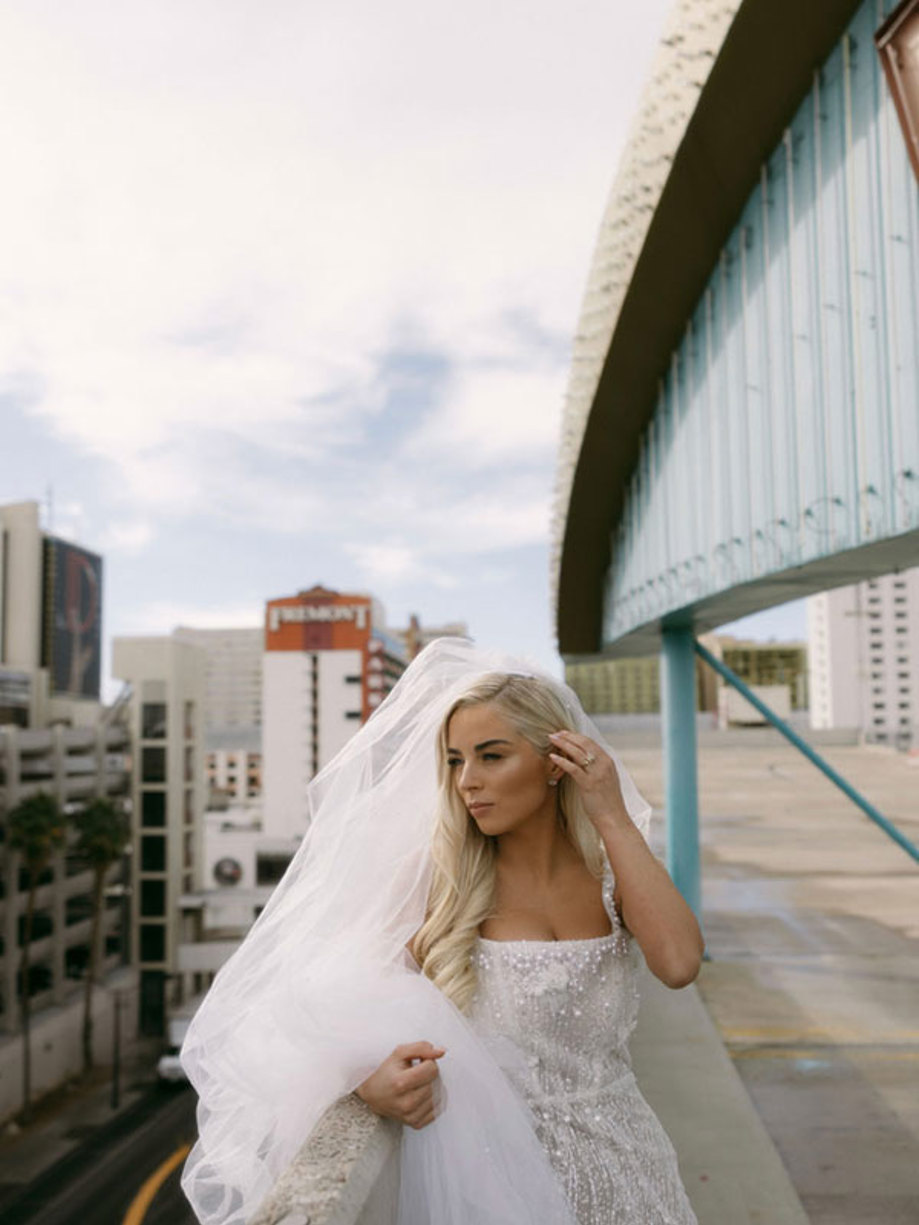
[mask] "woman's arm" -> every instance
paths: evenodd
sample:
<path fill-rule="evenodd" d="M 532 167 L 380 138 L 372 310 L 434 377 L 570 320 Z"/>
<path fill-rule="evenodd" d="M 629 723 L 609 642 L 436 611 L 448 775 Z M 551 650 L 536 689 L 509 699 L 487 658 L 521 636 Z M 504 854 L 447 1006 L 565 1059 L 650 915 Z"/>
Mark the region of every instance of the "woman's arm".
<path fill-rule="evenodd" d="M 624 924 L 637 940 L 652 973 L 673 989 L 690 984 L 698 975 L 705 944 L 696 918 L 628 815 L 621 793 L 616 767 L 608 753 L 586 736 L 565 731 L 551 737 L 559 751 L 549 755 L 576 782 L 585 810 L 603 841 L 616 881 L 616 899 Z"/>
<path fill-rule="evenodd" d="M 418 1130 L 433 1122 L 437 1111 L 437 1083 L 439 1076 L 437 1060 L 445 1054 L 444 1048 L 434 1046 L 426 1041 L 398 1046 L 392 1053 L 355 1091 L 376 1114 L 393 1119 Z"/>
<path fill-rule="evenodd" d="M 652 972 L 669 987 L 680 988 L 694 981 L 699 971 L 704 945 L 698 922 L 664 867 L 651 852 L 640 832 L 626 813 L 625 822 L 614 816 L 597 825 L 616 880 L 616 901 L 625 926 L 635 937 Z"/>

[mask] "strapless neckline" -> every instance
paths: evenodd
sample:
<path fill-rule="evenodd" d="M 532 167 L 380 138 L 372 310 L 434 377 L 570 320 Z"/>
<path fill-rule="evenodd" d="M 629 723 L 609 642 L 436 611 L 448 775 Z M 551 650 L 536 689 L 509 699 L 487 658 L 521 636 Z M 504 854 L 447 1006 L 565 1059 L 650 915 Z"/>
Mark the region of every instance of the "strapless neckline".
<path fill-rule="evenodd" d="M 527 945 L 542 947 L 574 947 L 588 945 L 596 945 L 614 940 L 619 934 L 615 929 L 606 934 L 594 937 L 569 939 L 533 939 L 525 938 L 509 940 L 500 940 L 485 937 L 481 935 L 476 936 L 479 942 L 493 946 L 498 945 L 518 946 Z"/>

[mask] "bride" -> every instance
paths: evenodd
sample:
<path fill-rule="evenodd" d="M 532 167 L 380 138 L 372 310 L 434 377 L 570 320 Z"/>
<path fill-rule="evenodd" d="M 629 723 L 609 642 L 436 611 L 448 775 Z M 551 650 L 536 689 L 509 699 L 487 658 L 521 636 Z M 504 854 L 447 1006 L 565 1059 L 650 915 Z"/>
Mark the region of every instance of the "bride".
<path fill-rule="evenodd" d="M 354 1089 L 374 1112 L 404 1123 L 398 1225 L 536 1225 L 690 1225 L 695 1219 L 682 1187 L 672 1146 L 635 1084 L 626 1044 L 637 1014 L 636 974 L 642 954 L 653 974 L 673 988 L 694 980 L 703 946 L 698 923 L 643 839 L 649 810 L 565 686 L 517 662 L 487 655 L 461 640 L 444 639 L 424 650 L 369 722 L 311 785 L 312 826 L 293 864 L 244 944 L 219 975 L 189 1032 L 182 1058 L 199 1094 L 199 1138 L 182 1181 L 200 1220 L 208 1225 L 243 1225 L 331 1102 Z"/>

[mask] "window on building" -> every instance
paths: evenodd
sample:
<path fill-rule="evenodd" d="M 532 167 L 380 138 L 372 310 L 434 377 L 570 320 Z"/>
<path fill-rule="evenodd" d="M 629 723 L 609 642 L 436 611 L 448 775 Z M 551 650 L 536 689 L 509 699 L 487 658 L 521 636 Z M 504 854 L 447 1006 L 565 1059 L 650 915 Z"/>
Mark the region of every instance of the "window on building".
<path fill-rule="evenodd" d="M 140 962 L 161 962 L 165 960 L 166 943 L 165 938 L 165 926 L 161 924 L 144 923 L 140 924 Z"/>
<path fill-rule="evenodd" d="M 184 792 L 184 823 L 188 825 L 192 824 L 194 819 L 194 793 L 192 788 L 186 788 Z"/>
<path fill-rule="evenodd" d="M 164 827 L 166 823 L 166 795 L 164 791 L 145 790 L 141 791 L 141 823 L 143 827 L 154 828 Z"/>
<path fill-rule="evenodd" d="M 140 912 L 142 917 L 154 917 L 161 918 L 166 916 L 166 882 L 162 880 L 156 880 L 142 879 L 140 885 Z"/>
<path fill-rule="evenodd" d="M 269 885 L 276 884 L 284 874 L 290 861 L 290 856 L 271 854 L 261 854 L 257 856 L 256 871 L 256 882 L 260 885 Z"/>
<path fill-rule="evenodd" d="M 882 710 L 886 709 L 884 701 L 878 702 L 873 703 L 873 710 Z"/>
<path fill-rule="evenodd" d="M 141 754 L 141 780 L 145 783 L 164 783 L 166 779 L 166 749 L 159 747 L 143 747 Z"/>
<path fill-rule="evenodd" d="M 360 684 L 362 679 L 360 675 L 346 675 L 344 678 L 345 682 L 349 684 Z"/>
<path fill-rule="evenodd" d="M 143 703 L 141 713 L 141 733 L 142 739 L 155 740 L 162 740 L 166 738 L 167 720 L 167 708 L 165 703 Z"/>
<path fill-rule="evenodd" d="M 166 841 L 164 836 L 152 835 L 141 837 L 141 870 L 149 872 L 160 872 L 166 870 Z"/>
<path fill-rule="evenodd" d="M 65 899 L 65 925 L 70 926 L 74 924 L 91 918 L 93 906 L 91 896 L 84 894 Z"/>
<path fill-rule="evenodd" d="M 361 711 L 348 711 L 344 713 L 347 720 L 360 720 L 362 716 Z"/>
<path fill-rule="evenodd" d="M 184 780 L 187 782 L 192 782 L 194 778 L 194 771 L 195 759 L 194 748 L 191 746 L 186 746 L 184 756 Z"/>
<path fill-rule="evenodd" d="M 194 701 L 189 700 L 184 703 L 183 711 L 184 717 L 184 735 L 186 739 L 192 739 L 194 736 L 194 727 L 195 705 Z"/>

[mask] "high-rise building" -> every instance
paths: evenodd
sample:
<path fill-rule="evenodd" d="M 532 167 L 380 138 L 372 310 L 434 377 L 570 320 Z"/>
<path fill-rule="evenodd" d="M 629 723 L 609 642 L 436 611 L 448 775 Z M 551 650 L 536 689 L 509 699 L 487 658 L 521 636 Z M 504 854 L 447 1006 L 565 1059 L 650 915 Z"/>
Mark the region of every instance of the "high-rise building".
<path fill-rule="evenodd" d="M 262 676 L 265 632 L 262 626 L 229 628 L 204 628 L 178 627 L 172 635 L 176 640 L 191 643 L 203 652 L 205 663 L 204 739 L 206 776 L 208 787 L 208 806 L 220 809 L 228 807 L 253 807 L 261 797 L 262 697 Z"/>
<path fill-rule="evenodd" d="M 205 697 L 203 714 L 204 726 L 209 737 L 230 741 L 236 732 L 247 733 L 262 726 L 262 672 L 265 634 L 262 626 L 251 627 L 219 628 L 195 628 L 180 626 L 172 633 L 175 640 L 192 643 L 203 651 L 205 662 Z"/>
<path fill-rule="evenodd" d="M 302 836 L 308 824 L 306 788 L 311 778 L 337 753 L 382 700 L 406 666 L 403 644 L 382 628 L 382 611 L 368 595 L 341 593 L 317 586 L 297 594 L 268 601 L 266 608 L 265 651 L 263 670 L 263 829 L 269 837 L 286 838 Z"/>
<path fill-rule="evenodd" d="M 861 730 L 866 740 L 907 748 L 919 744 L 919 567 L 830 591 L 808 598 L 807 610 L 810 657 L 811 722 L 813 727 L 854 727 Z"/>
<path fill-rule="evenodd" d="M 22 983 L 20 965 L 24 918 L 28 904 L 28 883 L 18 854 L 10 850 L 4 832 L 11 812 L 38 793 L 50 794 L 61 808 L 67 827 L 65 844 L 51 856 L 36 893 L 28 988 L 31 1007 L 33 1093 L 41 1094 L 81 1071 L 80 1034 L 94 903 L 94 872 L 76 852 L 77 827 L 83 805 L 99 797 L 126 803 L 129 790 L 129 736 L 115 709 L 105 710 L 99 700 L 101 638 L 102 558 L 86 549 L 43 531 L 37 501 L 0 506 L 0 985 L 0 1031 L 13 1035 L 21 1024 Z M 137 997 L 136 976 L 130 966 L 128 857 L 109 870 L 103 891 L 94 1006 L 94 1056 L 102 1061 L 111 1048 L 111 1021 L 117 995 L 126 1034 L 132 1030 Z M 20 1044 L 15 1041 L 0 1044 L 0 1121 L 18 1110 Z"/>
<path fill-rule="evenodd" d="M 23 727 L 49 724 L 92 725 L 99 718 L 102 608 L 102 557 L 80 546 L 49 534 L 40 527 L 39 503 L 30 501 L 0 506 L 0 704 L 7 718 Z"/>
<path fill-rule="evenodd" d="M 201 886 L 205 797 L 202 714 L 205 702 L 205 655 L 199 647 L 173 636 L 115 638 L 113 645 L 113 674 L 131 685 L 128 718 L 134 750 L 132 793 L 134 819 L 133 890 L 133 930 L 141 983 L 140 1020 L 142 1032 L 160 1034 L 164 1026 L 167 981 L 171 1003 L 179 1003 L 196 985 L 187 981 L 178 957 L 179 946 L 192 935 L 192 920 L 182 912 L 180 898 Z"/>

